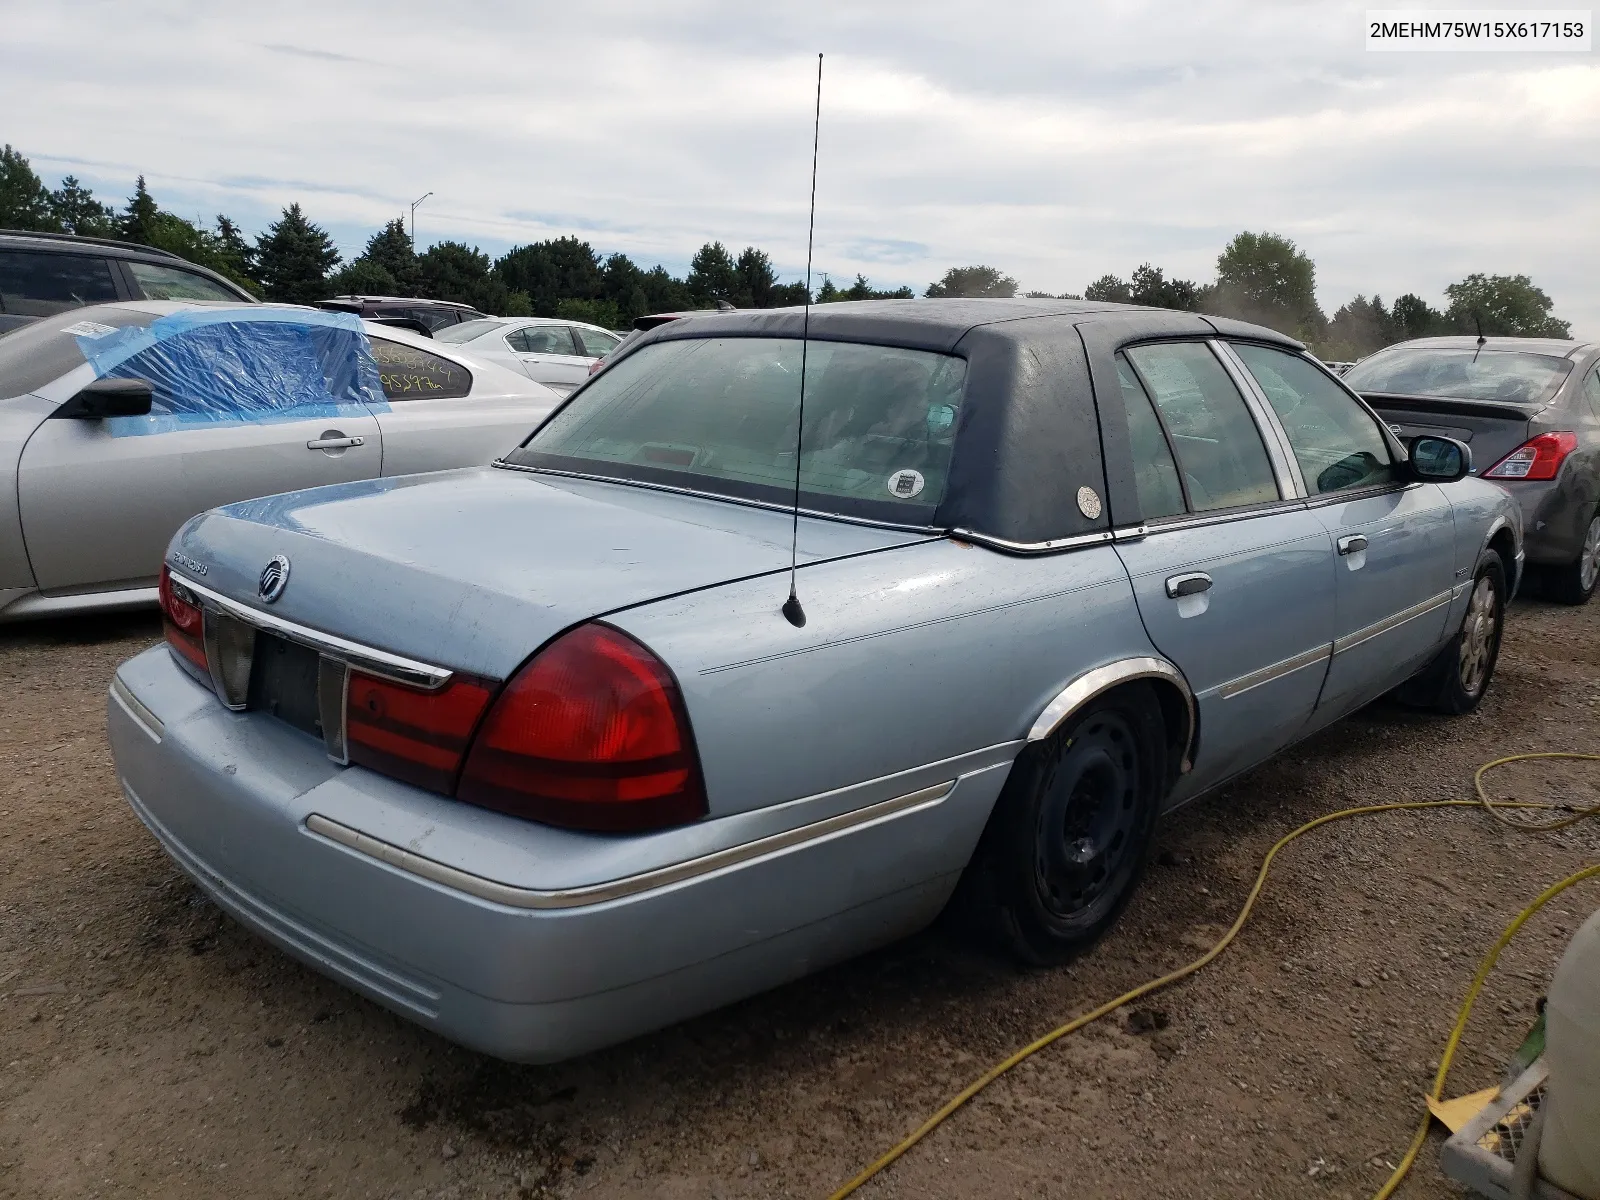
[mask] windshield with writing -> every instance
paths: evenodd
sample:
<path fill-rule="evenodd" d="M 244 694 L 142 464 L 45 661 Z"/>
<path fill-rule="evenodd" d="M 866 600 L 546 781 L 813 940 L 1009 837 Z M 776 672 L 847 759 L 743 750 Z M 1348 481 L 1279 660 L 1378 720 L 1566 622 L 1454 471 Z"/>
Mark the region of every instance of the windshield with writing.
<path fill-rule="evenodd" d="M 662 341 L 643 347 L 599 375 L 506 460 L 511 463 L 664 485 L 786 505 L 793 498 L 802 344 L 796 339 L 735 337 Z M 944 493 L 965 383 L 965 360 L 937 353 L 855 343 L 815 341 L 808 343 L 800 476 L 801 508 L 908 524 L 928 524 Z"/>
<path fill-rule="evenodd" d="M 1553 395 L 1569 372 L 1572 363 L 1560 357 L 1521 352 L 1423 347 L 1382 351 L 1352 367 L 1343 378 L 1344 384 L 1359 392 L 1469 399 L 1526 404 L 1542 401 Z"/>

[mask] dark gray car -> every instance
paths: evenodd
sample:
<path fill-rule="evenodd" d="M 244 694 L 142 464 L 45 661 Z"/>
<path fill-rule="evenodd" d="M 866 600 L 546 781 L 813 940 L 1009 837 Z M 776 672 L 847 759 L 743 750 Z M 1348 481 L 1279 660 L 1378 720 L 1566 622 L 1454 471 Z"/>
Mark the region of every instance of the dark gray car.
<path fill-rule="evenodd" d="M 1600 580 L 1600 344 L 1559 339 L 1461 336 L 1412 340 L 1377 352 L 1353 366 L 1344 377 L 1407 442 L 1422 434 L 1443 434 L 1470 445 L 1475 473 L 1502 485 L 1518 499 L 1524 513 L 1526 554 L 1531 576 L 1550 598 L 1575 605 L 1587 602 Z"/>

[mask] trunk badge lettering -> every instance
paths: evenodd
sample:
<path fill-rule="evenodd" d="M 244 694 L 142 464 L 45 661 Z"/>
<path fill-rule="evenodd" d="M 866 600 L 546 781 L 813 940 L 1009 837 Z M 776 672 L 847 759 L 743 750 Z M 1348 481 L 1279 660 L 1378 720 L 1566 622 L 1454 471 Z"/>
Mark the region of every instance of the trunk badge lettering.
<path fill-rule="evenodd" d="M 179 552 L 174 551 L 171 555 L 173 562 L 194 574 L 203 577 L 208 574 L 207 566 Z"/>
<path fill-rule="evenodd" d="M 258 583 L 258 595 L 263 602 L 269 604 L 275 602 L 285 590 L 290 575 L 290 562 L 286 555 L 278 554 L 271 559 L 262 571 Z"/>

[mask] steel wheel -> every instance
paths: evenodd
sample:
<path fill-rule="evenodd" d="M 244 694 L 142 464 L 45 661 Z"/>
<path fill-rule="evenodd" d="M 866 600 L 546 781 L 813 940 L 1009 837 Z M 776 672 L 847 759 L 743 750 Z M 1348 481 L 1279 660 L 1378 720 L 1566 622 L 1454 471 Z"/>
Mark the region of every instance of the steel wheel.
<path fill-rule="evenodd" d="M 1464 621 L 1459 645 L 1458 670 L 1461 688 L 1468 696 L 1476 696 L 1483 688 L 1492 662 L 1498 614 L 1498 596 L 1492 581 L 1486 577 L 1480 577 L 1474 587 Z M 1598 519 L 1591 527 L 1592 534 L 1600 524 Z"/>
<path fill-rule="evenodd" d="M 1600 573 L 1600 513 L 1591 520 L 1587 529 L 1579 562 L 1579 581 L 1582 591 L 1586 593 L 1593 591 Z"/>
<path fill-rule="evenodd" d="M 1045 786 L 1038 811 L 1035 841 L 1035 883 L 1042 907 L 1059 917 L 1071 918 L 1093 907 L 1119 880 L 1129 855 L 1137 852 L 1134 834 L 1142 786 L 1140 757 L 1135 736 L 1126 719 L 1115 710 L 1099 713 L 1077 732 Z"/>

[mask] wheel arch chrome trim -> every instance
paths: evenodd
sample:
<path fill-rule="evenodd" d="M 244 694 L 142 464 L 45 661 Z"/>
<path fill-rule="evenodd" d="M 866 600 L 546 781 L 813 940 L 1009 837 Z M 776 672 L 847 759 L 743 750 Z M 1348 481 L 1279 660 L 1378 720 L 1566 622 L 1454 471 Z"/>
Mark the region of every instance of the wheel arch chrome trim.
<path fill-rule="evenodd" d="M 941 804 L 954 792 L 960 779 L 951 779 L 916 791 L 690 859 L 606 882 L 554 890 L 534 889 L 503 883 L 456 868 L 371 836 L 315 812 L 306 817 L 305 829 L 310 833 L 406 873 L 486 901 L 524 910 L 557 910 L 577 908 L 629 898 L 650 891 L 697 879 Z"/>
<path fill-rule="evenodd" d="M 1091 669 L 1079 675 L 1058 692 L 1040 713 L 1029 729 L 1026 740 L 1031 743 L 1048 738 L 1067 720 L 1091 700 L 1122 684 L 1141 679 L 1160 679 L 1176 688 L 1183 699 L 1187 716 L 1187 726 L 1181 740 L 1183 751 L 1182 770 L 1187 771 L 1192 761 L 1193 744 L 1197 731 L 1196 705 L 1192 691 L 1178 668 L 1163 658 L 1152 656 L 1137 656 L 1117 660 Z"/>

